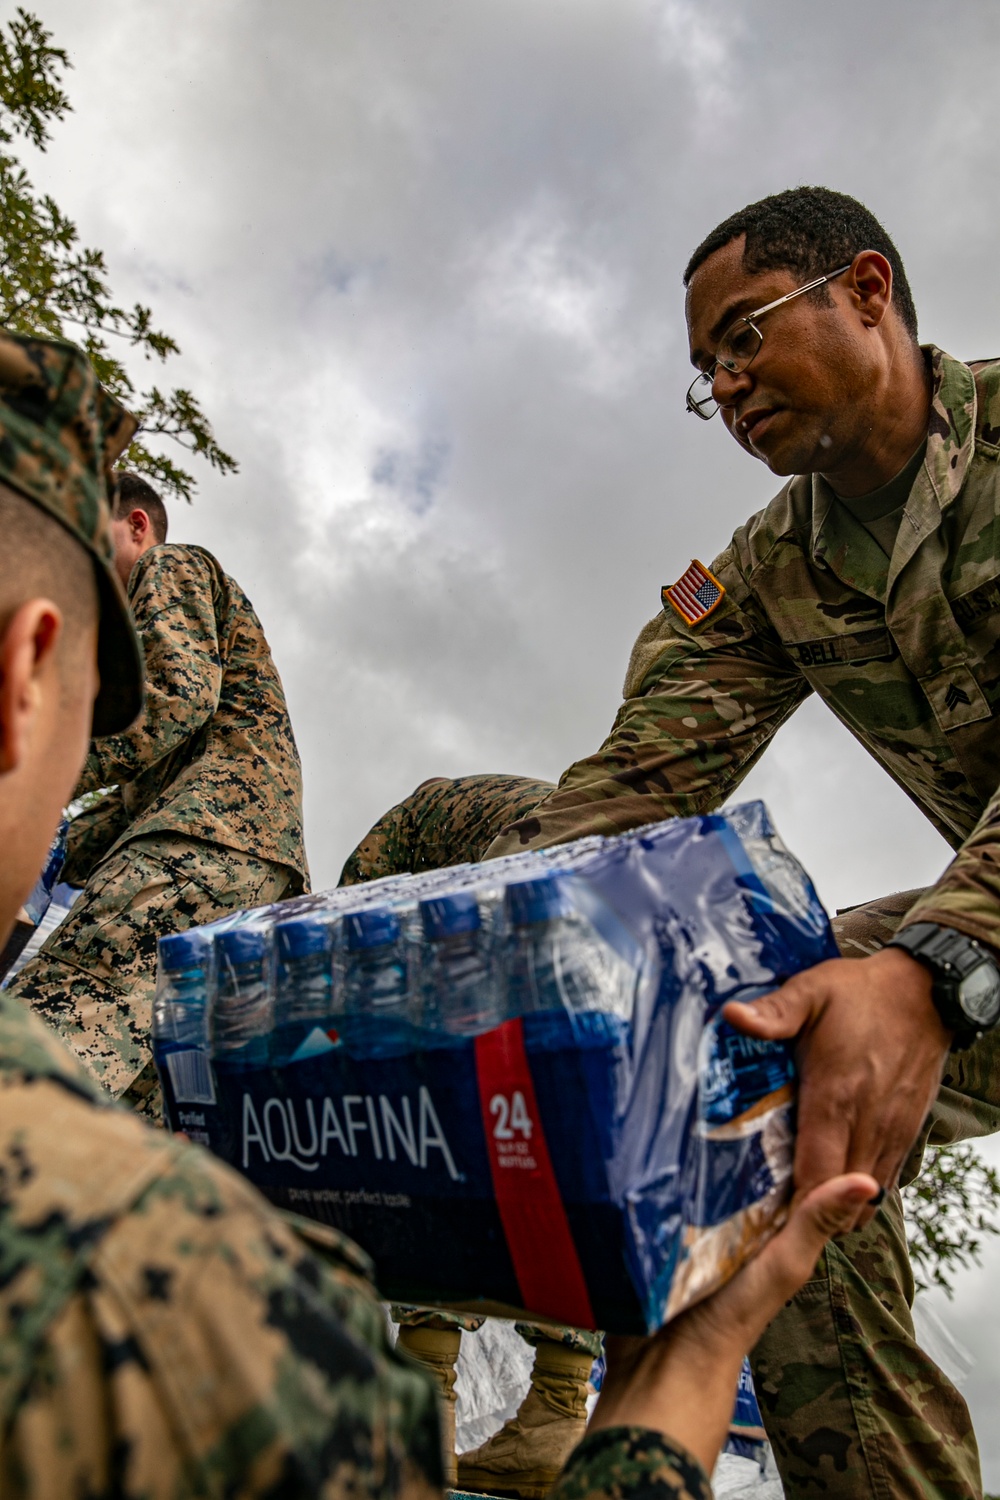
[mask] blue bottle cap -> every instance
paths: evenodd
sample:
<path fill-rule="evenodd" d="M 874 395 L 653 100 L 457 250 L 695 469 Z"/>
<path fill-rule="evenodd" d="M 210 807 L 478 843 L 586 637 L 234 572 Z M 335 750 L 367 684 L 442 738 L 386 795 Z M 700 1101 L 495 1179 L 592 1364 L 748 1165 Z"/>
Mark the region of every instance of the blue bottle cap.
<path fill-rule="evenodd" d="M 159 940 L 158 953 L 161 966 L 165 972 L 179 972 L 203 965 L 207 960 L 211 943 L 211 938 L 199 929 L 164 936 Z"/>
<path fill-rule="evenodd" d="M 481 919 L 477 900 L 472 892 L 465 891 L 423 900 L 419 903 L 424 934 L 430 941 L 476 930 L 481 927 Z"/>
<path fill-rule="evenodd" d="M 377 907 L 350 914 L 344 918 L 348 949 L 352 951 L 362 950 L 386 945 L 398 940 L 400 933 L 400 926 L 397 916 L 389 910 Z"/>
<path fill-rule="evenodd" d="M 234 966 L 258 961 L 264 957 L 267 947 L 268 935 L 266 931 L 258 927 L 244 926 L 220 933 L 215 936 L 215 943 L 221 957 Z"/>
<path fill-rule="evenodd" d="M 505 904 L 508 918 L 513 925 L 520 926 L 547 921 L 552 918 L 571 913 L 572 905 L 558 877 L 553 874 L 509 885 L 505 889 Z"/>
<path fill-rule="evenodd" d="M 331 944 L 331 933 L 329 925 L 324 921 L 313 916 L 289 919 L 276 925 L 274 931 L 278 955 L 281 960 L 286 961 L 329 951 Z"/>

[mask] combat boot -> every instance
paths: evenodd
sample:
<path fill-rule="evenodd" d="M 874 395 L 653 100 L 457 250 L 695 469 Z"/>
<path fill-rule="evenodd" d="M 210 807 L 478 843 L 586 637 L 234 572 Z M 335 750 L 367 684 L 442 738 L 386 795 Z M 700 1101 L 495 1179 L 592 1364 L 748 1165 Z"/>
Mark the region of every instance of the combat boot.
<path fill-rule="evenodd" d="M 479 1448 L 458 1457 L 458 1489 L 518 1497 L 522 1500 L 542 1500 L 554 1483 L 569 1455 L 585 1434 L 588 1379 L 593 1363 L 592 1354 L 547 1341 L 538 1343 L 529 1391 L 515 1416 Z"/>
<path fill-rule="evenodd" d="M 461 1332 L 460 1328 L 441 1328 L 401 1324 L 398 1335 L 398 1346 L 430 1371 L 436 1381 L 441 1399 L 440 1403 L 445 1487 L 455 1488 L 456 1483 L 456 1392 L 456 1364 L 460 1350 Z"/>

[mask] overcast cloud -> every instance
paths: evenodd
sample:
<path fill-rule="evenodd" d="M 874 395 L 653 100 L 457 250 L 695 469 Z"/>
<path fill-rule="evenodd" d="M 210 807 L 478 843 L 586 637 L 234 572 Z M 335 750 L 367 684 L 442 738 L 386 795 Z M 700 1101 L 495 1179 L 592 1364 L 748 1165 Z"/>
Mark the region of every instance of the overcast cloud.
<path fill-rule="evenodd" d="M 690 250 L 717 221 L 752 198 L 801 182 L 821 182 L 864 198 L 896 237 L 913 283 L 924 337 L 965 358 L 1000 353 L 1000 308 L 993 288 L 1000 221 L 993 108 L 1000 49 L 994 0 L 899 0 L 823 7 L 787 0 L 219 0 L 37 0 L 35 7 L 73 57 L 73 114 L 31 170 L 107 255 L 117 296 L 148 301 L 185 351 L 169 368 L 198 393 L 242 471 L 235 479 L 204 476 L 195 508 L 174 515 L 174 537 L 210 546 L 256 602 L 283 675 L 305 767 L 308 845 L 316 885 L 332 885 L 350 848 L 382 810 L 428 775 L 505 769 L 550 778 L 601 741 L 613 717 L 632 638 L 693 555 L 708 561 L 778 486 L 724 434 L 683 414 L 687 369 L 680 275 Z M 762 797 L 832 907 L 934 879 L 949 856 L 943 841 L 819 704 L 805 706 L 745 786 Z M 994 1437 L 998 1257 L 966 1279 L 952 1324 L 980 1356 L 970 1384 L 991 1484 L 1000 1488 L 1000 1437 Z"/>

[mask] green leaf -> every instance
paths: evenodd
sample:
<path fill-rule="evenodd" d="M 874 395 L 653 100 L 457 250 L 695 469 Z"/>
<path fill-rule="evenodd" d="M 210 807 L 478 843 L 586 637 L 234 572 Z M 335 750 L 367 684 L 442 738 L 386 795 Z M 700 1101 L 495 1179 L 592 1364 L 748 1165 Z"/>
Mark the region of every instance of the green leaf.
<path fill-rule="evenodd" d="M 237 472 L 237 461 L 218 444 L 209 421 L 194 395 L 187 389 L 160 390 L 156 385 L 139 395 L 124 358 L 130 347 L 161 363 L 181 351 L 175 339 L 154 325 L 152 310 L 139 304 L 125 309 L 113 300 L 108 269 L 102 251 L 80 245 L 77 228 L 49 195 L 38 195 L 17 157 L 0 149 L 0 325 L 16 333 L 69 339 L 85 349 L 102 383 L 139 418 L 142 430 L 123 461 L 142 472 L 167 495 L 191 501 L 197 483 L 193 475 L 169 459 L 151 452 L 141 439 L 146 435 L 164 438 L 224 474 Z M 51 124 L 72 108 L 62 86 L 62 72 L 71 65 L 64 50 L 51 46 L 52 37 L 37 18 L 20 8 L 5 27 L 0 23 L 0 147 L 9 147 L 18 135 L 44 150 Z M 112 352 L 115 340 L 120 341 L 120 352 Z"/>
<path fill-rule="evenodd" d="M 1000 1173 L 985 1163 L 970 1143 L 963 1143 L 929 1150 L 922 1173 L 903 1190 L 909 1248 L 918 1291 L 937 1285 L 952 1297 L 955 1272 L 980 1263 L 983 1237 L 1000 1234 Z"/>

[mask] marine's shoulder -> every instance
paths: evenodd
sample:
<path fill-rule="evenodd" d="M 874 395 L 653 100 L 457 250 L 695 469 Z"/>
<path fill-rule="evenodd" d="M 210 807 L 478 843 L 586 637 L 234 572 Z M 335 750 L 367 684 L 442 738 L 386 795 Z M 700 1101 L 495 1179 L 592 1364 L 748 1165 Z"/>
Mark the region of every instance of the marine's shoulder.
<path fill-rule="evenodd" d="M 133 601 L 144 592 L 157 591 L 165 587 L 190 586 L 198 582 L 203 586 L 218 587 L 226 577 L 221 565 L 212 553 L 199 545 L 164 542 L 153 546 L 139 558 L 132 571 L 129 581 L 129 595 Z"/>

